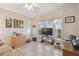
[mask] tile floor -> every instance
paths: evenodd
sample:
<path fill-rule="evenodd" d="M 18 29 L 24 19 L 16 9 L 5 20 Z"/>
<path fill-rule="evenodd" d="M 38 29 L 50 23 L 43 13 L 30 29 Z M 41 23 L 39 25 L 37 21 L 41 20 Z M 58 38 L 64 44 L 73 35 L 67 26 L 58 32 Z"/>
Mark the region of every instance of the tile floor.
<path fill-rule="evenodd" d="M 29 43 L 28 43 L 18 48 L 14 49 L 15 54 L 13 55 L 16 56 L 62 56 L 63 55 L 63 51 L 54 47 L 55 46 L 44 43 L 36 42 L 31 42 Z"/>

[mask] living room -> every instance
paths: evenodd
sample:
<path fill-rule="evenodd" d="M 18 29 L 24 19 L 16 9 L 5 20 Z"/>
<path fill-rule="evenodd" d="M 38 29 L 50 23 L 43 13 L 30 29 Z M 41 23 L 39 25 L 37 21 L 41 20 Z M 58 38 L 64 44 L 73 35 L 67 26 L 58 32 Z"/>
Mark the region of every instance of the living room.
<path fill-rule="evenodd" d="M 69 38 L 69 36 L 73 35 L 74 37 L 75 35 L 78 40 L 79 40 L 78 38 L 79 32 L 79 26 L 78 28 L 79 22 L 79 15 L 78 17 L 79 13 L 79 4 L 77 3 L 4 3 L 0 4 L 0 43 L 1 41 L 0 46 L 1 44 L 0 51 L 0 55 L 3 56 L 12 56 L 10 55 L 15 56 L 21 56 L 19 55 L 24 56 L 59 56 L 68 55 L 66 56 L 71 55 L 79 55 L 78 51 L 76 52 L 68 50 L 69 51 L 67 54 L 66 52 L 68 51 L 65 50 L 70 48 L 68 48 L 64 49 L 64 43 L 69 42 L 67 41 L 72 41 Z M 46 32 L 42 31 L 44 30 L 48 31 Z M 65 51 L 66 51 L 65 53 L 62 52 Z M 71 45 L 73 44 L 71 43 L 70 43 Z M 72 53 L 69 53 L 70 51 Z M 73 46 L 72 48 L 74 49 Z"/>

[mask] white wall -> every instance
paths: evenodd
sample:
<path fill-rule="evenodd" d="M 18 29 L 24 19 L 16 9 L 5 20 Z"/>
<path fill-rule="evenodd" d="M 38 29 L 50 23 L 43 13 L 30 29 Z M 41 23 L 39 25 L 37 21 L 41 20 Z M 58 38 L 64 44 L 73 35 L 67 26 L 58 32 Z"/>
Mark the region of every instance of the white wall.
<path fill-rule="evenodd" d="M 77 9 L 76 13 L 77 17 L 76 20 L 77 18 L 77 26 L 76 24 L 77 30 L 77 34 L 79 37 L 79 4 L 77 4 Z"/>
<path fill-rule="evenodd" d="M 63 7 L 63 31 L 64 35 L 77 35 L 77 25 L 76 27 L 77 23 L 77 14 L 76 16 L 77 12 L 76 14 L 77 10 L 77 4 L 64 4 Z M 69 17 L 67 16 L 75 16 L 75 23 L 65 23 L 65 17 Z"/>
<path fill-rule="evenodd" d="M 30 18 L 29 18 L 25 16 L 23 16 L 14 12 L 9 11 L 2 9 L 0 9 L 0 39 L 5 39 L 12 35 L 13 31 L 15 31 L 23 34 L 26 35 L 26 38 L 30 37 L 30 33 L 28 33 L 28 30 L 31 30 L 31 22 Z M 6 28 L 5 25 L 5 19 L 8 17 L 15 19 L 22 20 L 24 21 L 24 28 Z"/>

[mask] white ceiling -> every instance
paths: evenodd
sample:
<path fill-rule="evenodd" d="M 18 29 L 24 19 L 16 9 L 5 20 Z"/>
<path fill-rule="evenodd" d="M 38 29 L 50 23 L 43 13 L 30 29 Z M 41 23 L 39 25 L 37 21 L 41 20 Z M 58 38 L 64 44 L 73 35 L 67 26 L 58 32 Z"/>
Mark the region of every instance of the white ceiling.
<path fill-rule="evenodd" d="M 34 17 L 41 16 L 46 14 L 52 11 L 56 8 L 62 5 L 63 4 L 57 3 L 35 3 L 38 5 L 38 9 L 37 7 L 36 9 L 32 11 L 33 10 L 29 10 L 25 8 L 24 7 L 25 3 L 0 3 L 0 8 L 1 8 L 11 11 L 18 13 L 31 18 Z"/>

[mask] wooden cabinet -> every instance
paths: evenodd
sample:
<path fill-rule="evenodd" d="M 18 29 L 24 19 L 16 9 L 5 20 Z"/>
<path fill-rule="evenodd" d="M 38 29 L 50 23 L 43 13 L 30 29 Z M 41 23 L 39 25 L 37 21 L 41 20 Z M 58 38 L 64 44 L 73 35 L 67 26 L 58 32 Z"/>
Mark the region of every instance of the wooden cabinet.
<path fill-rule="evenodd" d="M 24 36 L 11 36 L 10 40 L 9 38 L 10 42 L 9 40 L 9 44 L 12 48 L 16 48 L 20 46 L 25 44 L 26 42 L 26 37 Z"/>

